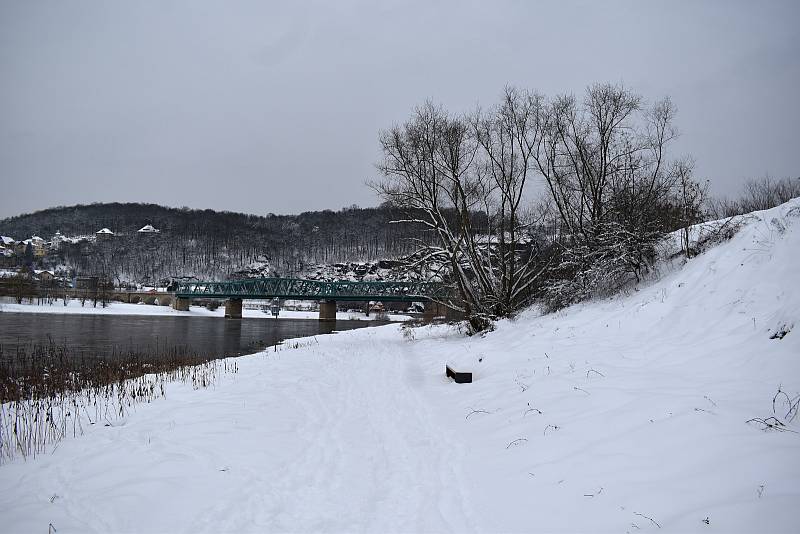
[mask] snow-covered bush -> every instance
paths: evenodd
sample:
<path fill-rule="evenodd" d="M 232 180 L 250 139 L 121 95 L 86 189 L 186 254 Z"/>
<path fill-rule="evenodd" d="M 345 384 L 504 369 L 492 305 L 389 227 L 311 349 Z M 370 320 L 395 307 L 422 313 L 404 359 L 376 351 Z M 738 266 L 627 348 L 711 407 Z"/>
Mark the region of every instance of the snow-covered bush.
<path fill-rule="evenodd" d="M 541 292 L 541 299 L 548 310 L 555 310 L 589 298 L 615 293 L 627 284 L 639 281 L 651 268 L 657 258 L 658 246 L 664 237 L 664 233 L 657 230 L 631 230 L 618 223 L 605 224 L 595 235 L 566 241 L 560 244 L 560 253 L 548 273 L 548 280 L 544 285 Z"/>

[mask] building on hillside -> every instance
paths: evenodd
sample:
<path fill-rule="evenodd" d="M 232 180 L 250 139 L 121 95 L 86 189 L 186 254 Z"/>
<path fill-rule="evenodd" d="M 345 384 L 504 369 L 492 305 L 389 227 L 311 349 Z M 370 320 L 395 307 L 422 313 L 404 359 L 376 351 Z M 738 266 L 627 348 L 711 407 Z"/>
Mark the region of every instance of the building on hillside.
<path fill-rule="evenodd" d="M 151 235 L 160 233 L 160 230 L 155 228 L 150 224 L 148 224 L 143 227 L 137 231 L 137 233 L 142 234 L 147 234 Z"/>
<path fill-rule="evenodd" d="M 16 256 L 13 249 L 7 248 L 4 246 L 0 245 L 0 267 L 11 267 L 16 265 Z"/>
<path fill-rule="evenodd" d="M 105 227 L 95 233 L 96 239 L 100 241 L 108 240 L 114 237 L 115 234 L 109 229 Z"/>
<path fill-rule="evenodd" d="M 13 247 L 16 243 L 16 239 L 15 241 L 12 237 L 6 236 L 0 236 L 0 244 L 4 247 L 9 248 Z"/>
<path fill-rule="evenodd" d="M 96 289 L 98 286 L 99 276 L 81 276 L 75 278 L 73 285 L 75 289 L 84 289 L 89 290 Z"/>
<path fill-rule="evenodd" d="M 60 230 L 57 231 L 53 236 L 50 242 L 51 249 L 58 250 L 60 249 L 65 239 L 64 235 L 60 233 Z"/>
<path fill-rule="evenodd" d="M 48 270 L 34 270 L 34 274 L 40 281 L 45 282 L 49 282 L 55 279 L 55 272 Z"/>
<path fill-rule="evenodd" d="M 21 242 L 25 245 L 23 249 L 23 255 L 28 244 L 30 244 L 32 249 L 33 255 L 36 258 L 40 258 L 45 256 L 47 252 L 45 239 L 35 235 L 28 239 Z"/>

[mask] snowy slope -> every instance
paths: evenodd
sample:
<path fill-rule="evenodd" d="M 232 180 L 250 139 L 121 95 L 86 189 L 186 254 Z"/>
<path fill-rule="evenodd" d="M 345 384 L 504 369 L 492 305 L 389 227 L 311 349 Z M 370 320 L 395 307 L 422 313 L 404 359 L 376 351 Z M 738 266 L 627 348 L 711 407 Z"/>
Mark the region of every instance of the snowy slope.
<path fill-rule="evenodd" d="M 800 394 L 800 199 L 773 209 L 755 214 L 735 237 L 627 296 L 579 305 L 550 316 L 538 316 L 532 311 L 481 338 L 465 338 L 449 327 L 425 327 L 405 336 L 399 324 L 342 333 L 298 349 L 239 358 L 239 375 L 225 376 L 215 389 L 194 391 L 185 386 L 171 385 L 166 399 L 144 406 L 112 427 L 91 427 L 85 436 L 63 441 L 52 454 L 0 466 L 0 532 L 45 531 L 49 524 L 64 532 L 422 531 L 631 532 L 800 532 L 800 433 L 800 416 L 782 432 L 762 430 L 747 419 L 772 416 L 772 401 L 779 385 L 792 396 Z M 458 385 L 443 378 L 445 360 L 475 372 L 475 383 Z M 791 330 L 783 339 L 769 339 L 780 328 Z"/>

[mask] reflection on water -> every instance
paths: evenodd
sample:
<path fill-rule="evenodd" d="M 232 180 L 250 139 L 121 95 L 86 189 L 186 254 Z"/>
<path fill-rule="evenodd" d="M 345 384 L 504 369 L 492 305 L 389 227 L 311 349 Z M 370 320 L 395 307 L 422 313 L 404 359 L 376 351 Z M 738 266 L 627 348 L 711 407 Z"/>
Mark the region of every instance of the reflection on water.
<path fill-rule="evenodd" d="M 110 356 L 115 352 L 132 350 L 142 353 L 155 354 L 175 346 L 187 347 L 198 354 L 216 356 L 231 356 L 252 353 L 287 339 L 324 334 L 386 323 L 359 321 L 322 322 L 315 320 L 260 318 L 249 318 L 238 320 L 213 317 L 96 315 L 38 314 L 15 313 L 0 313 L 0 343 L 4 351 L 14 352 L 18 346 L 52 342 L 69 347 L 75 355 L 90 356 Z"/>

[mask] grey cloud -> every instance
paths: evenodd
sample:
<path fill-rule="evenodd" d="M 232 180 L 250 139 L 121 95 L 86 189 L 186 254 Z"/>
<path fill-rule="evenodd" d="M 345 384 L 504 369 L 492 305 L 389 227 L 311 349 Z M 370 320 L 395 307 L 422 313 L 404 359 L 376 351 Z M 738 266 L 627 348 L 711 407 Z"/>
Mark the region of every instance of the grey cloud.
<path fill-rule="evenodd" d="M 458 112 L 493 104 L 506 83 L 548 92 L 578 92 L 594 81 L 621 81 L 652 100 L 668 93 L 679 108 L 677 124 L 682 134 L 675 151 L 694 155 L 698 174 L 710 179 L 714 193 L 734 193 L 748 176 L 800 176 L 796 161 L 800 107 L 795 95 L 800 79 L 800 38 L 796 29 L 800 6 L 795 2 L 632 2 L 155 2 L 1 3 L 0 16 L 0 218 L 57 204 L 99 201 L 143 201 L 260 213 L 281 213 L 377 203 L 364 181 L 374 175 L 378 131 L 406 118 L 413 107 L 429 97 Z"/>

